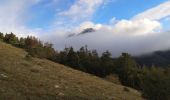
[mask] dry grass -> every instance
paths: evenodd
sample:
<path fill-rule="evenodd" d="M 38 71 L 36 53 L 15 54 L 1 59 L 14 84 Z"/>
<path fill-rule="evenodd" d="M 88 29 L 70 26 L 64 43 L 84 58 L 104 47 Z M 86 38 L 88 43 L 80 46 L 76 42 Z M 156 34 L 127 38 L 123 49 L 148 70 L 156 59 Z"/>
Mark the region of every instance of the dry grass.
<path fill-rule="evenodd" d="M 138 91 L 125 87 L 130 91 L 124 91 L 124 86 L 114 84 L 110 82 L 108 82 L 102 79 L 82 72 L 74 70 L 70 68 L 44 59 L 32 58 L 28 60 L 25 57 L 27 54 L 24 50 L 13 47 L 11 45 L 5 44 L 0 42 L 0 100 L 142 100 L 141 95 Z"/>
<path fill-rule="evenodd" d="M 110 82 L 120 85 L 121 85 L 121 83 L 118 76 L 119 75 L 111 74 L 109 75 L 108 75 L 105 79 Z"/>

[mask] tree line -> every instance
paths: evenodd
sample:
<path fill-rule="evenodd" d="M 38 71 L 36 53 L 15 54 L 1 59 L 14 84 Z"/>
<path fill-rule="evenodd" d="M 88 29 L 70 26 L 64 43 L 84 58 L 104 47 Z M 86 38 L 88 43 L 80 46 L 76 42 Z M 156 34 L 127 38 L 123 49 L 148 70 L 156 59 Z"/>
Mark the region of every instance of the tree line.
<path fill-rule="evenodd" d="M 47 42 L 48 43 L 44 43 L 37 38 L 30 36 L 23 38 L 24 37 L 18 38 L 15 34 L 11 33 L 7 34 L 0 33 L 0 41 L 2 41 L 10 44 L 17 47 L 25 49 L 28 53 L 28 55 L 35 57 L 48 59 L 55 62 L 66 65 L 75 69 L 98 76 L 104 78 L 112 74 L 117 74 L 122 84 L 139 90 L 143 93 L 143 96 L 151 100 L 170 100 L 170 68 L 166 67 L 167 68 L 163 68 L 155 67 L 153 64 L 151 67 L 146 66 L 142 66 L 136 63 L 136 62 L 131 55 L 127 53 L 123 53 L 120 57 L 116 58 L 112 58 L 111 56 L 112 54 L 108 51 L 103 52 L 101 56 L 100 57 L 97 51 L 98 50 L 89 50 L 87 46 L 84 46 L 80 48 L 80 49 L 76 51 L 73 47 L 67 47 L 63 50 L 62 51 L 58 51 L 54 49 L 52 44 Z"/>

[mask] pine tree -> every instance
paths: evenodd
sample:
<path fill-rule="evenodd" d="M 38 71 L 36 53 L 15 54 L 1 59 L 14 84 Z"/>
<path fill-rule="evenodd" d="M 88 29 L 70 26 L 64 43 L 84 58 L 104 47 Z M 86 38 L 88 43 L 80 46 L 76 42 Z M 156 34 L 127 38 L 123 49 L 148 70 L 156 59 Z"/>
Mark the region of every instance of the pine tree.
<path fill-rule="evenodd" d="M 115 72 L 119 75 L 120 79 L 123 84 L 128 86 L 135 87 L 136 81 L 134 80 L 136 77 L 137 68 L 137 64 L 136 63 L 128 53 L 122 53 L 122 57 L 121 55 L 115 62 L 115 69 L 114 67 Z"/>
<path fill-rule="evenodd" d="M 75 51 L 74 51 L 73 47 L 70 47 L 69 50 L 67 57 L 67 63 L 70 67 L 71 66 L 75 68 L 78 68 L 79 64 L 79 57 Z"/>
<path fill-rule="evenodd" d="M 111 73 L 112 71 L 113 73 L 113 61 L 111 57 L 111 53 L 107 50 L 106 52 L 102 53 L 101 60 L 101 68 L 103 72 L 101 73 L 105 76 Z"/>
<path fill-rule="evenodd" d="M 0 41 L 3 41 L 4 37 L 3 33 L 0 32 Z"/>

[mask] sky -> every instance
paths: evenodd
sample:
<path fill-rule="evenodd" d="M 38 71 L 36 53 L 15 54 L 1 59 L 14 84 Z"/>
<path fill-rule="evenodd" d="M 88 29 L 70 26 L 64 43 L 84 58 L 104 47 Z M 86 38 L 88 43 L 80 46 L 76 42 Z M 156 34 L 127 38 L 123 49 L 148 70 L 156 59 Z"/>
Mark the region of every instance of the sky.
<path fill-rule="evenodd" d="M 109 50 L 114 56 L 118 56 L 123 52 L 127 52 L 133 55 L 137 55 L 147 53 L 158 50 L 165 50 L 170 48 L 170 0 L 0 0 L 0 31 L 5 33 L 14 32 L 18 36 L 27 37 L 25 36 L 31 35 L 35 36 L 39 38 L 44 41 L 48 41 L 54 44 L 54 46 L 57 50 L 61 50 L 65 47 L 72 46 L 78 50 L 81 46 L 87 45 L 91 49 L 96 49 L 100 52 L 104 52 L 105 50 Z M 75 35 L 69 38 L 68 35 L 73 34 L 77 34 L 87 28 L 91 28 L 95 29 L 95 32 L 90 33 L 82 35 Z"/>

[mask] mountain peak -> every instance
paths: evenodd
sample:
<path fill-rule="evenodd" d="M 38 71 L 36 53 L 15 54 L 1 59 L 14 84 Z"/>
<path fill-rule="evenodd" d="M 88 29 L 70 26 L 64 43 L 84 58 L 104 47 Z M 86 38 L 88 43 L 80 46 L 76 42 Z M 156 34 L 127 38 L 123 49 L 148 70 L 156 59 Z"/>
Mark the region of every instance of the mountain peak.
<path fill-rule="evenodd" d="M 69 34 L 67 37 L 72 37 L 82 35 L 89 33 L 91 33 L 97 31 L 93 28 L 87 28 L 85 29 L 84 29 L 80 32 L 78 34 L 74 33 Z"/>
<path fill-rule="evenodd" d="M 80 35 L 88 33 L 95 32 L 96 30 L 92 28 L 87 28 L 85 29 L 81 32 L 77 35 Z"/>

